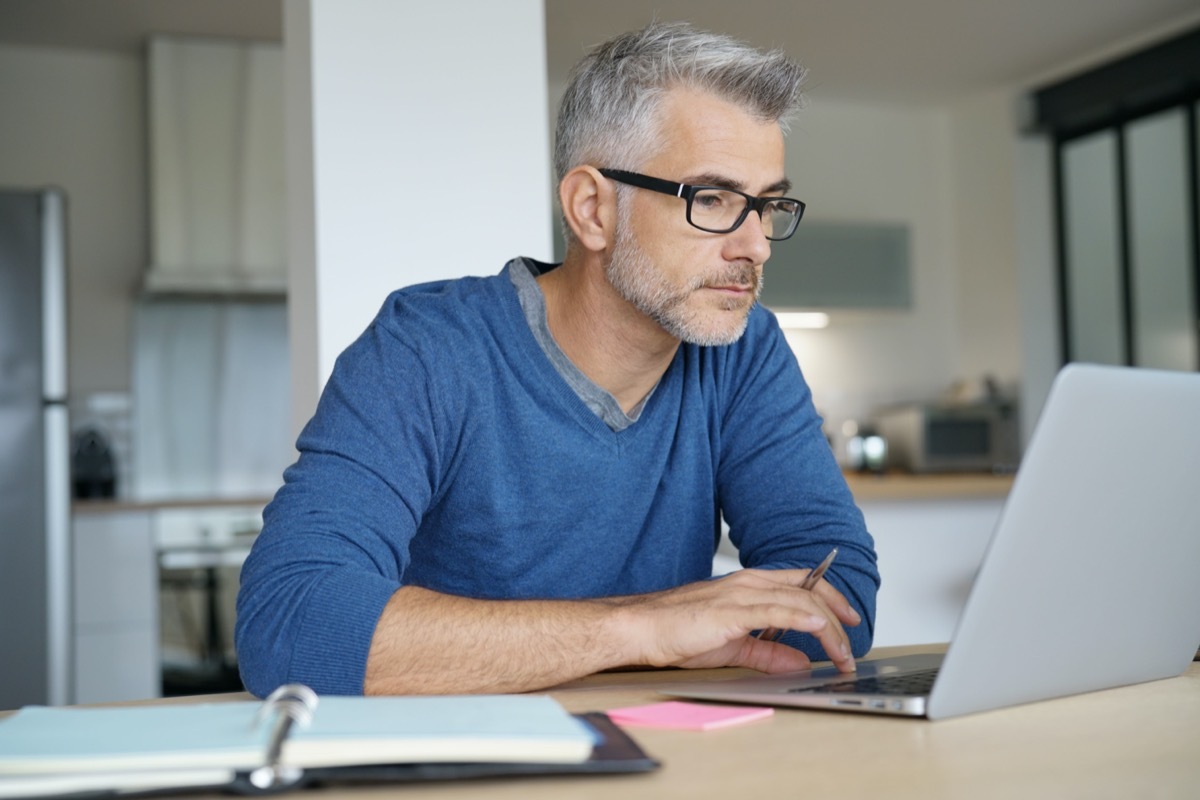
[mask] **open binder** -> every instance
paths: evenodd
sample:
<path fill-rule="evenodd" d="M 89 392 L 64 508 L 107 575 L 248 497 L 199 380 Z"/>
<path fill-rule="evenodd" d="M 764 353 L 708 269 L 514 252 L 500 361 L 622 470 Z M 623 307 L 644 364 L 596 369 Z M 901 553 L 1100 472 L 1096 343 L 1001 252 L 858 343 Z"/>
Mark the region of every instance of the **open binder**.
<path fill-rule="evenodd" d="M 546 774 L 640 772 L 659 766 L 602 713 L 572 715 L 545 695 L 499 695 L 415 697 L 320 697 L 302 685 L 287 685 L 263 701 L 153 704 L 112 708 L 65 708 L 27 707 L 0 722 L 0 798 L 150 794 L 191 790 L 220 790 L 240 794 L 274 793 L 312 785 L 436 780 Z"/>

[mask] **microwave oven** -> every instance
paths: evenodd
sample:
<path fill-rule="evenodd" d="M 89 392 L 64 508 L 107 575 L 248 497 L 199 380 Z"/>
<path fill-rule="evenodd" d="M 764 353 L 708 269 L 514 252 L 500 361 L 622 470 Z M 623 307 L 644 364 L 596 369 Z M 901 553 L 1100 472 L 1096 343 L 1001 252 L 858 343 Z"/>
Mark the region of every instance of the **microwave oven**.
<path fill-rule="evenodd" d="M 887 441 L 888 467 L 920 473 L 962 471 L 1010 472 L 1015 470 L 1019 459 L 1018 430 L 1015 405 L 1004 402 L 986 402 L 964 405 L 916 404 L 884 410 L 875 415 L 875 429 Z"/>

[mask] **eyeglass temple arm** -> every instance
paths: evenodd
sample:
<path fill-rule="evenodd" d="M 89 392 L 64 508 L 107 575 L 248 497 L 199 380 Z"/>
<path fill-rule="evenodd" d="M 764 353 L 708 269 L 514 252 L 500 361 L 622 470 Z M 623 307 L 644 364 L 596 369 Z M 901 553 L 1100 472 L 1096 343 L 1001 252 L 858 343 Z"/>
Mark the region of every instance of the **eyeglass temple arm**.
<path fill-rule="evenodd" d="M 614 180 L 634 186 L 683 198 L 687 184 L 676 183 L 627 171 L 603 168 L 598 170 L 601 174 Z"/>

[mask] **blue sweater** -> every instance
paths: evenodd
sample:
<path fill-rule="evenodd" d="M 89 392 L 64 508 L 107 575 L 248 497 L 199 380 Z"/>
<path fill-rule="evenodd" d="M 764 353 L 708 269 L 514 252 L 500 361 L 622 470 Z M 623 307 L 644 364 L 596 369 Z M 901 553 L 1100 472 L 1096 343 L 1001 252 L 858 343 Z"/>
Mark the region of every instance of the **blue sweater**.
<path fill-rule="evenodd" d="M 682 345 L 636 422 L 620 432 L 607 427 L 567 384 L 535 341 L 506 270 L 525 267 L 517 260 L 498 276 L 425 284 L 392 293 L 369 328 L 338 359 L 314 415 L 298 439 L 299 459 L 284 472 L 284 484 L 264 513 L 264 528 L 242 570 L 236 631 L 239 665 L 246 688 L 261 697 L 284 682 L 305 682 L 321 693 L 360 694 L 374 626 L 390 596 L 405 583 L 472 598 L 580 598 L 649 592 L 711 577 L 712 556 L 722 514 L 744 565 L 752 567 L 813 567 L 836 544 L 840 554 L 827 576 L 865 620 L 848 632 L 856 657 L 870 649 L 878 578 L 872 541 L 829 449 L 800 371 L 773 315 L 756 305 L 743 338 L 725 348 Z M 817 658 L 825 658 L 816 640 L 793 632 L 786 640 Z"/>

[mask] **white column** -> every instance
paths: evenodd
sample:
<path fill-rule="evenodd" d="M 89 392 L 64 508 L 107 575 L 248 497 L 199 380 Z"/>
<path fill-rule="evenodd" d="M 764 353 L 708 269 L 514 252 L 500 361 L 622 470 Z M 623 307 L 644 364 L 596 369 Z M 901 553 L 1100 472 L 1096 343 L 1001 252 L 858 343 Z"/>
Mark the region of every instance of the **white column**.
<path fill-rule="evenodd" d="M 391 290 L 415 283 L 456 276 L 494 274 L 514 255 L 550 258 L 552 213 L 543 0 L 461 0 L 455 3 L 397 2 L 393 0 L 287 0 L 284 7 L 289 209 L 289 319 L 295 431 L 307 421 L 338 354 L 365 328 Z"/>

